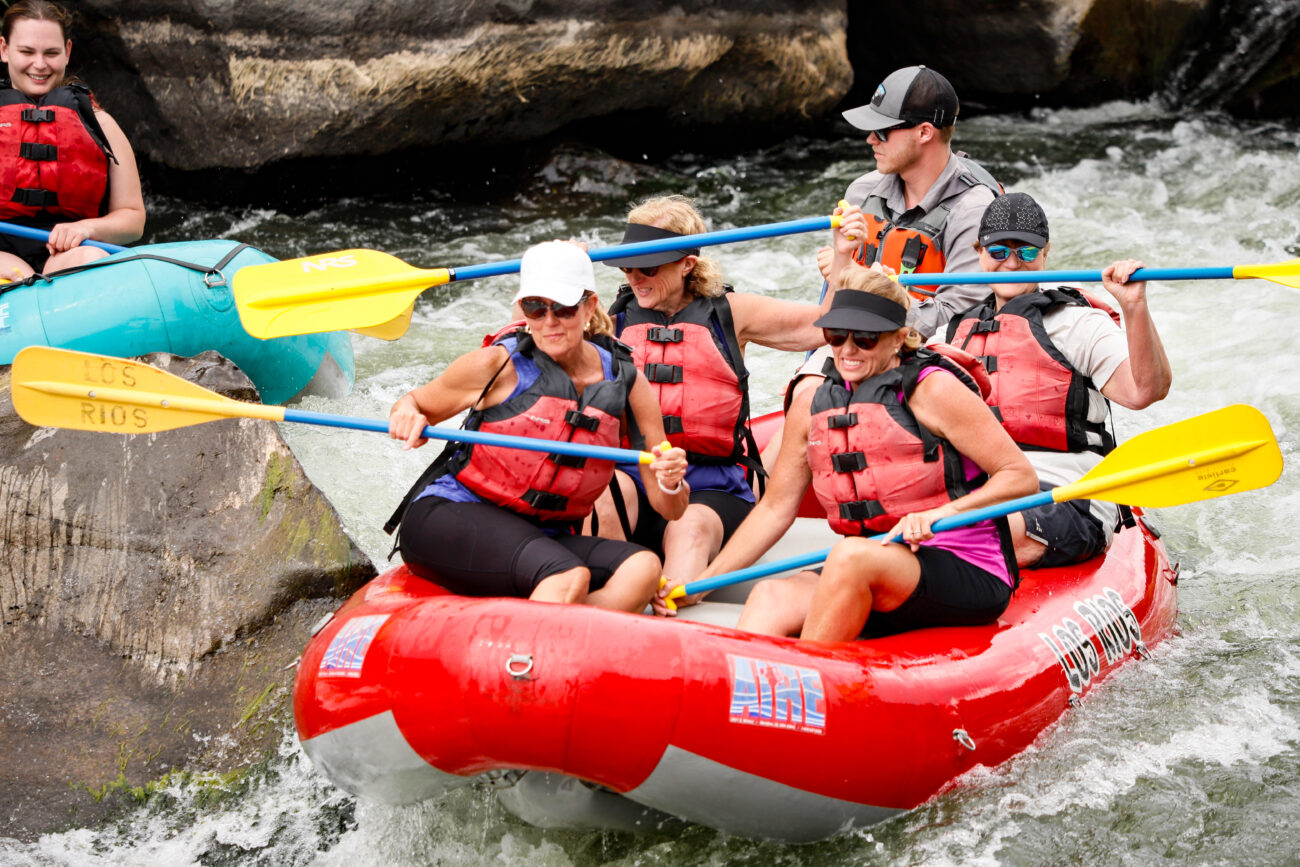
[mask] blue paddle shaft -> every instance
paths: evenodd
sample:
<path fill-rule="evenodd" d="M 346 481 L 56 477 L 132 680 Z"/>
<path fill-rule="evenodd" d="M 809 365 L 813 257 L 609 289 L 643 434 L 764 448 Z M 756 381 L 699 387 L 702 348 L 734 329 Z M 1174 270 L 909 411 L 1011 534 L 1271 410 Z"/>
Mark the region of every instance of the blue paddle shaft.
<path fill-rule="evenodd" d="M 826 560 L 832 549 L 825 549 L 818 551 L 753 566 L 686 584 L 683 589 L 685 595 L 691 595 L 757 578 L 818 564 Z M 932 529 L 935 533 L 967 526 L 986 520 L 997 518 L 1016 512 L 1054 502 L 1052 490 L 940 519 L 932 524 Z M 880 534 L 870 538 L 874 541 L 885 541 L 889 534 Z M 901 542 L 901 537 L 895 536 L 892 541 Z"/>
<path fill-rule="evenodd" d="M 1070 282 L 1102 282 L 1102 270 L 1059 270 L 1055 271 L 1038 271 L 942 273 L 915 273 L 900 275 L 897 281 L 904 286 L 966 284 Z M 1221 267 L 1153 268 L 1140 268 L 1133 272 L 1128 281 L 1208 279 L 1234 279 L 1233 266 Z"/>
<path fill-rule="evenodd" d="M 587 252 L 593 262 L 623 257 L 735 242 L 802 233 L 832 228 L 832 218 L 827 216 L 759 225 L 672 238 L 668 238 L 600 248 Z M 511 274 L 519 272 L 521 260 L 515 259 L 496 263 L 450 269 L 452 281 L 472 279 Z"/>
<path fill-rule="evenodd" d="M 6 222 L 0 222 L 0 233 L 34 240 L 49 241 L 49 230 L 40 229 Z M 85 240 L 81 245 L 101 248 L 113 254 L 127 249 L 126 247 L 92 240 Z"/>
<path fill-rule="evenodd" d="M 421 434 L 428 439 L 439 439 L 515 448 L 526 450 L 622 462 L 639 463 L 641 453 L 634 450 L 581 444 L 460 429 L 427 426 Z M 285 408 L 283 421 L 384 433 L 389 433 L 388 421 L 289 409 Z"/>

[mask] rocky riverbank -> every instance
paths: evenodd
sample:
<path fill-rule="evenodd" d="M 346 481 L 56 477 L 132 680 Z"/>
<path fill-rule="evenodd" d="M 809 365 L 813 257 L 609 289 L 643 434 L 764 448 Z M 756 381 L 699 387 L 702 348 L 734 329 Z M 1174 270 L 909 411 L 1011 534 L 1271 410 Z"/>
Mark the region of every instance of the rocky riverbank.
<path fill-rule="evenodd" d="M 834 0 L 632 2 L 513 0 L 483 4 L 454 0 L 322 0 L 308 4 L 286 0 L 86 0 L 74 63 L 130 135 L 138 153 L 153 163 L 176 170 L 249 169 L 309 158 L 362 157 L 437 146 L 506 147 L 586 123 L 628 124 L 621 135 L 682 143 L 755 131 L 781 136 L 831 121 L 840 102 L 865 99 L 888 70 L 924 62 L 947 73 L 967 105 L 1003 108 L 1095 104 L 1109 99 L 1203 92 L 1203 79 L 1215 78 L 1223 84 L 1211 100 L 1230 109 L 1266 116 L 1293 116 L 1300 103 L 1300 41 L 1293 38 L 1300 15 L 1298 0 L 1043 0 L 1009 9 L 1000 3 L 865 4 Z M 1196 65 L 1204 53 L 1222 55 L 1228 66 Z"/>
<path fill-rule="evenodd" d="M 0 744 L 6 745 L 0 778 L 0 836 L 33 834 L 70 824 L 85 825 L 180 773 L 239 771 L 277 744 L 288 724 L 292 667 L 316 621 L 376 572 L 344 532 L 333 507 L 308 480 L 272 422 L 233 419 L 156 434 L 127 436 L 32 427 L 14 414 L 8 368 L 0 368 L 0 695 Z M 230 397 L 257 400 L 256 389 L 229 361 L 209 353 L 192 360 L 156 353 L 149 361 Z"/>

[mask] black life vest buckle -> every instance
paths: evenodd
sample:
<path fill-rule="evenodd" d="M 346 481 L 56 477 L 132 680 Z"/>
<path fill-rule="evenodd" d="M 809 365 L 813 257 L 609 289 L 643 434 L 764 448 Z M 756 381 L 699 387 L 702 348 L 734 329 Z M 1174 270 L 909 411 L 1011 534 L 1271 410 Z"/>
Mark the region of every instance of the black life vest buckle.
<path fill-rule="evenodd" d="M 858 425 L 858 417 L 856 412 L 847 412 L 842 414 L 829 416 L 827 420 L 828 428 L 833 429 L 840 429 Z"/>
<path fill-rule="evenodd" d="M 24 109 L 21 116 L 24 122 L 32 123 L 55 122 L 55 113 L 53 109 L 33 108 Z"/>
<path fill-rule="evenodd" d="M 925 255 L 929 248 L 922 240 L 920 235 L 912 235 L 905 243 L 900 258 L 903 273 L 909 273 L 914 272 L 924 260 Z"/>
<path fill-rule="evenodd" d="M 522 500 L 539 511 L 563 511 L 567 505 L 569 497 L 551 492 L 546 492 L 530 489 L 521 496 Z"/>
<path fill-rule="evenodd" d="M 27 206 L 45 208 L 57 207 L 58 203 L 58 196 L 56 192 L 41 189 L 25 188 L 17 188 L 10 201 Z"/>
<path fill-rule="evenodd" d="M 678 384 L 682 382 L 682 366 L 658 363 L 648 363 L 642 368 L 649 382 L 664 384 Z"/>
<path fill-rule="evenodd" d="M 839 514 L 842 519 L 854 521 L 867 521 L 886 514 L 885 510 L 877 500 L 859 500 L 839 504 Z"/>
<path fill-rule="evenodd" d="M 998 358 L 995 356 L 977 356 L 977 360 L 980 362 L 987 372 L 991 374 L 996 372 L 998 368 Z"/>
<path fill-rule="evenodd" d="M 977 320 L 973 325 L 970 334 L 976 334 L 995 333 L 999 331 L 1001 323 L 998 319 Z"/>
<path fill-rule="evenodd" d="M 23 142 L 20 147 L 20 158 L 36 161 L 57 161 L 57 146 L 52 144 L 31 142 Z"/>
<path fill-rule="evenodd" d="M 552 453 L 548 455 L 548 459 L 560 467 L 580 468 L 585 465 L 587 459 L 586 456 Z"/>
<path fill-rule="evenodd" d="M 683 330 L 664 326 L 656 326 L 647 330 L 647 340 L 651 342 L 660 343 L 680 343 L 684 338 L 684 334 Z"/>
<path fill-rule="evenodd" d="M 571 409 L 565 413 L 565 422 L 572 427 L 592 432 L 598 431 L 600 423 L 600 419 L 590 416 L 588 416 L 577 410 Z"/>
<path fill-rule="evenodd" d="M 831 454 L 832 465 L 835 472 L 844 473 L 857 472 L 867 468 L 867 463 L 865 455 L 862 451 L 848 452 Z"/>
<path fill-rule="evenodd" d="M 681 416 L 663 415 L 663 422 L 665 434 L 670 435 L 680 434 L 684 432 L 684 425 Z"/>

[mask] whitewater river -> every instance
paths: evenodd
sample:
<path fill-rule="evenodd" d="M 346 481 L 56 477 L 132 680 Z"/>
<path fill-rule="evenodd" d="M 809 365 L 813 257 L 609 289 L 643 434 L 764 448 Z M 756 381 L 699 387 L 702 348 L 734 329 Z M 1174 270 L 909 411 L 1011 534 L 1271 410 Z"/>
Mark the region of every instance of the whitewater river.
<path fill-rule="evenodd" d="M 394 865 L 974 864 L 1295 864 L 1300 857 L 1300 538 L 1300 478 L 1295 467 L 1300 396 L 1295 330 L 1300 324 L 1300 292 L 1263 281 L 1187 281 L 1152 285 L 1151 306 L 1174 366 L 1171 397 L 1143 413 L 1116 412 L 1120 437 L 1240 401 L 1261 408 L 1274 427 L 1289 467 L 1272 488 L 1154 513 L 1172 557 L 1181 564 L 1179 635 L 1157 647 L 1153 660 L 1128 664 L 1013 762 L 973 773 L 955 790 L 883 825 L 809 847 L 736 840 L 700 827 L 646 834 L 538 831 L 507 814 L 489 792 L 468 788 L 423 805 L 401 809 L 356 802 L 316 776 L 287 730 L 280 757 L 228 798 L 214 797 L 211 789 L 174 788 L 110 827 L 50 835 L 30 845 L 0 841 L 0 864 Z M 1300 132 L 1210 116 L 1174 119 L 1149 106 L 1119 105 L 963 121 L 956 141 L 1012 188 L 1033 194 L 1050 215 L 1053 247 L 1049 268 L 1099 268 L 1117 257 L 1137 256 L 1152 266 L 1216 266 L 1280 261 L 1300 256 Z M 627 201 L 650 193 L 683 192 L 694 196 L 715 229 L 826 214 L 849 181 L 866 168 L 869 152 L 860 138 L 795 142 L 729 159 L 682 156 L 652 166 L 619 164 L 598 155 L 569 158 L 583 177 L 557 176 L 471 202 L 421 190 L 397 198 L 327 201 L 312 212 L 233 211 L 171 200 L 152 202 L 164 228 L 149 240 L 233 236 L 283 258 L 355 246 L 382 249 L 420 267 L 469 265 L 518 256 L 531 242 L 577 236 L 599 247 L 619 241 Z M 355 392 L 344 400 L 308 400 L 305 409 L 384 418 L 393 399 L 435 373 L 504 320 L 515 278 L 496 278 L 426 291 L 407 337 L 392 343 L 356 337 L 358 376 Z M 380 435 L 286 425 L 284 434 L 313 480 L 333 500 L 354 538 L 379 563 L 390 547 L 379 526 L 433 451 L 406 454 Z M 791 298 L 815 298 L 814 253 L 823 238 L 807 235 L 710 249 L 737 288 Z M 792 361 L 756 348 L 749 359 L 756 412 L 774 409 Z M 601 297 L 612 298 L 618 272 L 597 265 Z"/>

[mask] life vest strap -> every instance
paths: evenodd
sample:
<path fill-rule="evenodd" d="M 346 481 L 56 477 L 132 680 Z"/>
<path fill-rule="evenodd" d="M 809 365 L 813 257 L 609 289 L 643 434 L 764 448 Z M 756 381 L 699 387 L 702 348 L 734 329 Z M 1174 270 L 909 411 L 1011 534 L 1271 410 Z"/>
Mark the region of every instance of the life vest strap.
<path fill-rule="evenodd" d="M 32 123 L 55 122 L 55 113 L 53 109 L 43 109 L 33 108 L 24 109 L 21 116 L 24 122 Z"/>
<path fill-rule="evenodd" d="M 592 432 L 598 431 L 600 423 L 600 419 L 585 414 L 575 409 L 569 409 L 565 415 L 565 422 L 572 427 Z"/>
<path fill-rule="evenodd" d="M 653 383 L 670 384 L 678 384 L 682 382 L 683 366 L 659 363 L 648 363 L 642 368 L 648 380 Z"/>
<path fill-rule="evenodd" d="M 663 415 L 663 423 L 666 435 L 672 435 L 684 433 L 684 424 L 681 416 Z"/>
<path fill-rule="evenodd" d="M 29 142 L 23 142 L 20 147 L 20 158 L 36 161 L 57 161 L 57 146 L 52 144 Z"/>
<path fill-rule="evenodd" d="M 568 497 L 556 493 L 539 491 L 531 488 L 520 498 L 538 511 L 551 511 L 558 512 L 562 511 L 567 507 Z"/>
<path fill-rule="evenodd" d="M 972 327 L 970 334 L 974 334 L 995 333 L 1000 331 L 1001 322 L 996 319 L 978 320 Z"/>
<path fill-rule="evenodd" d="M 991 374 L 997 371 L 998 367 L 998 358 L 995 356 L 977 356 L 977 360 L 981 363 L 987 372 Z"/>
<path fill-rule="evenodd" d="M 585 465 L 587 458 L 583 456 L 558 454 L 553 453 L 547 456 L 552 462 L 561 467 L 580 468 Z"/>
<path fill-rule="evenodd" d="M 647 340 L 651 342 L 660 343 L 680 343 L 684 338 L 684 333 L 682 329 L 673 328 L 664 326 L 656 326 L 647 330 Z"/>
<path fill-rule="evenodd" d="M 929 248 L 922 240 L 920 235 L 912 235 L 905 243 L 900 259 L 901 268 L 900 273 L 906 274 L 915 272 L 924 259 L 925 255 Z"/>
<path fill-rule="evenodd" d="M 839 504 L 839 514 L 842 519 L 854 521 L 868 521 L 885 514 L 885 510 L 878 500 L 859 500 Z"/>
<path fill-rule="evenodd" d="M 866 469 L 867 465 L 865 454 L 861 451 L 848 452 L 831 454 L 832 465 L 835 472 L 844 473 L 858 472 Z"/>
<path fill-rule="evenodd" d="M 11 201 L 27 206 L 33 206 L 43 208 L 51 208 L 58 206 L 58 196 L 56 192 L 46 190 L 29 188 L 19 188 L 15 190 Z"/>

